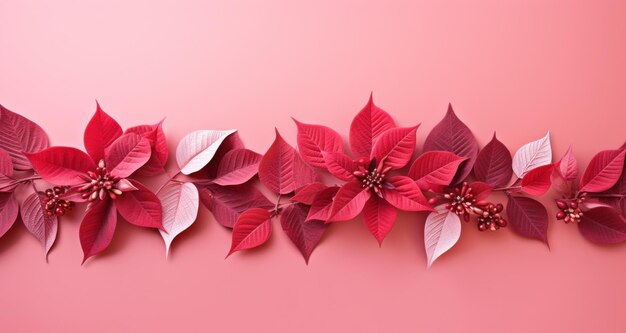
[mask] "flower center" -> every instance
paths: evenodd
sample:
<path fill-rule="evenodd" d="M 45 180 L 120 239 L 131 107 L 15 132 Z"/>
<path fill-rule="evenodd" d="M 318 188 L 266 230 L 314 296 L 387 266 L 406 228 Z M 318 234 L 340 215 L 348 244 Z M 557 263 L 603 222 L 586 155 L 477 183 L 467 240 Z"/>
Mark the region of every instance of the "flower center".
<path fill-rule="evenodd" d="M 116 186 L 121 178 L 119 177 L 110 175 L 107 170 L 104 160 L 100 160 L 95 172 L 91 171 L 88 172 L 88 177 L 82 177 L 87 181 L 79 190 L 82 194 L 83 199 L 88 199 L 90 202 L 98 199 L 103 200 L 108 196 L 112 199 L 114 199 L 123 194 L 123 191 L 116 187 Z"/>
<path fill-rule="evenodd" d="M 508 223 L 500 214 L 503 210 L 503 205 L 499 203 L 495 204 L 485 201 L 481 201 L 477 200 L 471 186 L 466 181 L 442 197 L 447 201 L 446 208 L 463 218 L 468 223 L 470 219 L 470 214 L 478 215 L 478 229 L 481 231 L 489 230 L 494 231 L 502 227 L 506 227 Z"/>
<path fill-rule="evenodd" d="M 366 169 L 364 161 L 359 161 L 359 170 L 353 172 L 353 175 L 359 179 L 362 183 L 363 188 L 369 188 L 377 194 L 381 194 L 380 190 L 383 186 L 386 174 L 390 168 L 384 168 L 382 162 L 378 165 L 376 165 L 376 160 L 374 159 L 369 162 Z"/>

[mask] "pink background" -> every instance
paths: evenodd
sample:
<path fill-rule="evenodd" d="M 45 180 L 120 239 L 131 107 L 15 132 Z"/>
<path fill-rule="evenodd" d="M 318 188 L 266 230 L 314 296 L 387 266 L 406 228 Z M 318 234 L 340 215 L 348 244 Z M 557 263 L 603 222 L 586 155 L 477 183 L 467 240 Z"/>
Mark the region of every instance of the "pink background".
<path fill-rule="evenodd" d="M 272 141 L 274 125 L 295 145 L 295 127 L 289 116 L 308 122 L 326 124 L 346 134 L 352 117 L 366 102 L 369 94 L 403 126 L 423 122 L 418 132 L 418 148 L 450 101 L 484 146 L 494 131 L 512 150 L 552 130 L 555 156 L 563 153 L 570 142 L 583 165 L 599 150 L 619 147 L 624 141 L 626 70 L 626 5 L 624 1 L 481 1 L 384 2 L 344 1 L 196 1 L 15 1 L 0 2 L 0 103 L 36 121 L 46 129 L 54 144 L 82 147 L 82 130 L 95 108 L 94 98 L 126 127 L 167 117 L 166 129 L 172 150 L 183 134 L 196 129 L 224 129 L 236 127 L 250 148 L 263 153 Z M 171 258 L 164 259 L 164 245 L 158 233 L 120 223 L 110 250 L 84 265 L 77 233 L 81 215 L 76 213 L 62 221 L 59 238 L 46 264 L 37 241 L 19 223 L 0 240 L 0 330 L 5 332 L 54 330 L 107 331 L 239 330 L 305 332 L 330 331 L 382 332 L 428 330 L 623 332 L 626 321 L 626 246 L 595 246 L 582 239 L 575 226 L 551 221 L 549 236 L 551 251 L 539 242 L 518 237 L 509 230 L 480 234 L 473 225 L 464 225 L 460 243 L 427 270 L 423 242 L 423 216 L 404 213 L 380 249 L 359 220 L 332 226 L 307 266 L 277 224 L 271 242 L 261 249 L 222 260 L 230 245 L 229 231 L 217 225 L 204 209 L 198 222 L 174 242 Z"/>

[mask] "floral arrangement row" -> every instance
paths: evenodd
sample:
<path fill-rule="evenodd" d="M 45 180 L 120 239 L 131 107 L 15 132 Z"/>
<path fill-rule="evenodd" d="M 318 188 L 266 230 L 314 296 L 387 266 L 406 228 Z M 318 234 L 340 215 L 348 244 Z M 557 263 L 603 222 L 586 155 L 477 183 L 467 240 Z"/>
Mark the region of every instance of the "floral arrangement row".
<path fill-rule="evenodd" d="M 577 225 L 581 235 L 593 243 L 610 244 L 626 241 L 626 172 L 624 166 L 626 145 L 597 153 L 579 178 L 579 167 L 571 146 L 557 161 L 553 161 L 550 134 L 522 146 L 513 154 L 495 136 L 481 149 L 471 131 L 455 114 L 450 105 L 443 119 L 428 134 L 420 156 L 414 159 L 418 125 L 399 128 L 388 113 L 376 106 L 371 98 L 352 120 L 349 136 L 350 154 L 345 150 L 341 135 L 328 127 L 303 123 L 294 119 L 297 129 L 297 149 L 287 143 L 276 130 L 274 142 L 263 155 L 245 148 L 236 130 L 200 130 L 187 134 L 178 144 L 175 155 L 177 171 L 166 171 L 169 154 L 162 123 L 123 128 L 98 106 L 84 133 L 84 151 L 70 147 L 51 146 L 44 130 L 29 119 L 0 106 L 0 238 L 19 219 L 42 246 L 46 257 L 55 242 L 59 220 L 70 210 L 86 210 L 78 232 L 85 260 L 105 250 L 111 241 L 119 218 L 137 226 L 157 229 L 163 238 L 167 253 L 174 238 L 195 223 L 201 203 L 211 211 L 216 221 L 233 232 L 229 254 L 261 246 L 271 237 L 275 219 L 307 261 L 330 224 L 353 219 L 362 214 L 366 227 L 380 245 L 393 226 L 398 211 L 428 212 L 424 226 L 424 243 L 428 266 L 453 246 L 460 238 L 462 221 L 475 224 L 479 231 L 491 232 L 508 227 L 521 236 L 536 239 L 548 245 L 547 232 L 550 219 L 546 207 L 533 197 L 543 196 L 553 185 L 559 197 L 553 200 L 557 208 L 556 219 Z M 140 182 L 139 178 L 157 176 L 174 174 L 154 193 Z M 505 192 L 507 202 L 492 202 L 489 195 L 495 192 Z M 327 184 L 320 180 L 323 173 L 334 176 L 341 185 Z M 259 182 L 276 196 L 270 200 L 259 189 Z M 18 200 L 17 188 L 28 192 L 24 200 Z"/>

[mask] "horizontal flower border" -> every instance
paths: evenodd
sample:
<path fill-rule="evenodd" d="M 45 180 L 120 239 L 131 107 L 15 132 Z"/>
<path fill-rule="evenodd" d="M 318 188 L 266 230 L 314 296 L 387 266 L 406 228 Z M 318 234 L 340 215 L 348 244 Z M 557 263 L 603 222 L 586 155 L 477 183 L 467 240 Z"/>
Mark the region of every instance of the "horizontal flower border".
<path fill-rule="evenodd" d="M 556 219 L 577 224 L 582 236 L 594 243 L 609 244 L 626 241 L 626 174 L 624 165 L 626 144 L 617 149 L 601 151 L 593 157 L 579 179 L 578 165 L 571 146 L 558 161 L 553 162 L 550 133 L 519 148 L 513 155 L 495 136 L 481 150 L 471 131 L 456 115 L 450 105 L 444 117 L 430 132 L 425 141 L 422 154 L 413 160 L 418 125 L 399 128 L 388 113 L 376 106 L 371 98 L 352 121 L 349 136 L 350 155 L 345 150 L 341 136 L 329 127 L 297 122 L 297 149 L 288 144 L 277 131 L 275 140 L 264 155 L 246 149 L 235 130 L 199 130 L 184 136 L 176 150 L 176 173 L 165 170 L 169 155 L 162 122 L 124 129 L 98 106 L 84 133 L 85 152 L 72 147 L 50 147 L 47 135 L 40 126 L 0 105 L 0 237 L 6 233 L 20 216 L 27 229 L 43 246 L 45 258 L 55 242 L 59 220 L 67 211 L 79 208 L 86 210 L 79 233 L 85 260 L 105 250 L 111 241 L 119 216 L 137 226 L 158 229 L 164 240 L 167 254 L 174 238 L 194 223 L 201 203 L 210 210 L 218 223 L 233 230 L 229 254 L 263 245 L 271 237 L 274 219 L 279 219 L 283 230 L 302 254 L 306 263 L 329 225 L 338 221 L 349 221 L 362 214 L 366 227 L 380 245 L 395 223 L 397 210 L 429 212 L 424 225 L 424 240 L 428 266 L 457 242 L 461 233 L 461 221 L 476 223 L 479 231 L 495 231 L 508 226 L 519 235 L 539 240 L 547 245 L 548 213 L 545 207 L 532 197 L 542 196 L 554 185 L 560 197 L 553 200 L 558 208 Z M 155 193 L 143 185 L 138 178 L 174 174 Z M 320 182 L 319 172 L 329 174 L 343 182 L 340 186 Z M 256 175 L 261 184 L 278 196 L 271 202 L 257 187 Z M 489 201 L 492 192 L 506 192 L 507 204 Z M 18 200 L 15 191 L 24 186 L 29 194 L 24 200 Z"/>

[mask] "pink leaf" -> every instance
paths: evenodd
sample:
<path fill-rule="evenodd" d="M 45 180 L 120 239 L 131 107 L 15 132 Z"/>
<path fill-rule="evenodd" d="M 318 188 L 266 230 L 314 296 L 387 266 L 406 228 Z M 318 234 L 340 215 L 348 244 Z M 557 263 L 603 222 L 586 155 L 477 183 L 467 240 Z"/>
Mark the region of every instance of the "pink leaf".
<path fill-rule="evenodd" d="M 18 215 L 19 211 L 18 203 L 14 194 L 10 192 L 0 192 L 0 238 L 11 228 L 15 221 Z"/>
<path fill-rule="evenodd" d="M 626 150 L 606 150 L 600 152 L 593 157 L 586 169 L 581 179 L 580 186 L 580 192 L 600 192 L 608 190 L 616 184 L 622 173 L 624 166 L 624 161 L 626 153 Z"/>
<path fill-rule="evenodd" d="M 23 223 L 29 231 L 42 245 L 44 252 L 44 257 L 47 257 L 48 253 L 56 240 L 58 225 L 58 218 L 54 215 L 49 216 L 44 209 L 44 203 L 40 194 L 36 193 L 31 193 L 24 201 L 21 206 L 21 215 Z"/>
<path fill-rule="evenodd" d="M 350 129 L 350 144 L 352 152 L 358 157 L 369 157 L 371 153 L 374 143 L 383 132 L 395 127 L 394 122 L 389 114 L 383 110 L 379 108 L 374 104 L 372 94 L 367 104 L 355 117 L 352 122 Z"/>
<path fill-rule="evenodd" d="M 223 141 L 229 136 L 236 132 L 236 130 L 217 131 L 211 130 L 199 130 L 188 134 L 181 140 L 177 148 L 176 155 L 177 162 L 180 169 L 183 174 L 188 175 L 198 171 L 208 164 L 212 159 Z"/>
<path fill-rule="evenodd" d="M 274 142 L 263 157 L 259 166 L 259 178 L 264 185 L 274 193 L 282 194 L 286 194 L 290 193 L 304 185 L 317 181 L 317 175 L 302 159 L 295 149 L 285 142 L 276 129 L 276 138 Z"/>
<path fill-rule="evenodd" d="M 396 208 L 383 199 L 382 199 L 377 196 L 371 196 L 364 206 L 363 211 L 364 221 L 370 233 L 375 237 L 379 244 L 381 246 L 384 239 L 391 230 L 396 220 Z"/>
<path fill-rule="evenodd" d="M 108 146 L 105 150 L 105 157 L 106 165 L 111 175 L 123 178 L 129 177 L 131 175 L 145 164 L 150 158 L 151 150 L 149 141 L 145 138 L 133 133 L 129 133 L 121 136 Z"/>
<path fill-rule="evenodd" d="M 81 223 L 79 231 L 81 246 L 84 254 L 83 263 L 89 258 L 99 253 L 108 247 L 113 237 L 117 221 L 117 213 L 110 199 L 106 198 L 105 200 L 98 200 L 89 204 L 85 215 Z"/>
<path fill-rule="evenodd" d="M 445 205 L 436 206 L 436 211 L 430 213 L 427 217 L 424 228 L 424 240 L 427 257 L 427 265 L 430 268 L 435 260 L 454 246 L 460 238 L 461 230 L 461 222 L 458 215 L 445 208 Z"/>
<path fill-rule="evenodd" d="M 0 174 L 0 192 L 13 192 L 17 186 L 20 184 L 14 178 Z"/>
<path fill-rule="evenodd" d="M 358 164 L 349 157 L 343 153 L 323 153 L 326 163 L 327 169 L 330 173 L 336 177 L 341 180 L 348 181 L 354 179 L 353 172 L 358 169 Z"/>
<path fill-rule="evenodd" d="M 423 154 L 414 162 L 409 171 L 408 176 L 413 179 L 420 188 L 425 190 L 429 189 L 431 185 L 442 185 L 446 186 L 450 184 L 456 174 L 460 164 L 467 159 L 445 151 L 431 151 Z"/>
<path fill-rule="evenodd" d="M 140 174 L 148 176 L 153 176 L 161 174 L 165 171 L 165 166 L 169 157 L 169 151 L 165 134 L 162 127 L 163 121 L 162 121 L 154 125 L 142 125 L 129 128 L 125 133 L 134 133 L 140 135 L 145 138 L 148 139 L 151 147 L 150 159 L 143 165 L 139 171 Z"/>
<path fill-rule="evenodd" d="M 49 145 L 48 137 L 42 128 L 30 120 L 7 109 L 0 105 L 0 139 L 0 149 L 4 149 L 11 157 L 15 169 L 20 170 L 30 170 L 31 166 L 24 153 L 31 153 L 39 151 L 48 147 Z"/>
<path fill-rule="evenodd" d="M 166 256 L 168 255 L 171 244 L 174 238 L 193 224 L 197 218 L 199 207 L 199 196 L 198 191 L 194 185 L 190 183 L 170 183 L 161 190 L 157 195 L 161 203 L 163 210 L 163 230 L 158 230 L 165 242 L 166 248 Z"/>
<path fill-rule="evenodd" d="M 578 169 L 578 164 L 571 145 L 570 145 L 568 149 L 561 159 L 557 163 L 559 174 L 567 181 L 571 181 L 576 179 L 578 175 L 579 170 Z"/>
<path fill-rule="evenodd" d="M 296 190 L 295 195 L 289 200 L 292 202 L 299 203 L 307 205 L 312 205 L 314 201 L 316 195 L 323 190 L 327 188 L 327 186 L 319 182 L 315 182 L 304 186 Z"/>
<path fill-rule="evenodd" d="M 115 120 L 102 110 L 97 102 L 97 110 L 86 127 L 84 134 L 84 144 L 87 151 L 94 161 L 98 161 L 105 158 L 105 149 L 117 139 L 121 136 L 123 132 L 121 127 Z"/>
<path fill-rule="evenodd" d="M 386 181 L 388 186 L 383 187 L 383 198 L 396 208 L 407 211 L 432 211 L 432 210 L 422 192 L 415 182 L 411 178 L 404 176 L 395 176 L 390 178 Z"/>
<path fill-rule="evenodd" d="M 125 192 L 115 200 L 115 206 L 122 217 L 131 224 L 141 227 L 149 227 L 164 230 L 162 208 L 161 202 L 158 197 L 138 181 L 130 180 L 130 182 L 139 190 Z"/>
<path fill-rule="evenodd" d="M 247 149 L 236 149 L 230 151 L 224 155 L 219 164 L 217 172 L 217 177 L 213 179 L 213 183 L 224 186 L 231 185 L 237 185 L 245 183 L 257 174 L 262 155 Z"/>
<path fill-rule="evenodd" d="M 251 208 L 242 213 L 239 217 L 233 228 L 231 249 L 227 255 L 227 257 L 235 252 L 252 248 L 257 247 L 265 243 L 269 238 L 272 232 L 271 215 L 268 210 L 260 208 Z"/>
<path fill-rule="evenodd" d="M 521 185 L 521 190 L 531 195 L 540 196 L 546 193 L 549 189 L 551 185 L 551 176 L 555 167 L 551 164 L 547 165 L 541 166 L 531 170 L 527 173 L 522 180 Z"/>
<path fill-rule="evenodd" d="M 505 186 L 510 180 L 513 172 L 512 167 L 512 159 L 511 154 L 507 147 L 499 141 L 494 132 L 494 135 L 490 142 L 479 152 L 474 167 L 474 172 L 476 179 L 497 187 Z"/>
<path fill-rule="evenodd" d="M 585 211 L 580 223 L 578 224 L 579 230 L 585 238 L 592 242 L 602 244 L 613 244 L 625 241 L 626 239 L 626 222 L 619 214 L 616 210 L 610 207 L 597 207 L 586 211 Z"/>
<path fill-rule="evenodd" d="M 0 149 L 0 175 L 5 176 L 9 176 L 9 177 L 13 175 L 13 163 L 10 156 L 7 151 L 1 148 Z"/>
<path fill-rule="evenodd" d="M 287 207 L 281 214 L 281 225 L 283 230 L 287 235 L 295 246 L 299 249 L 304 258 L 306 263 L 308 264 L 310 256 L 320 241 L 328 225 L 321 221 L 312 221 L 304 222 L 308 213 L 308 209 L 306 206 L 299 204 L 295 204 Z"/>
<path fill-rule="evenodd" d="M 224 155 L 232 150 L 241 149 L 245 148 L 245 147 L 237 132 L 235 132 L 227 137 L 221 144 L 211 160 L 205 168 L 206 172 L 206 177 L 212 179 L 216 177 L 220 161 L 223 159 Z"/>
<path fill-rule="evenodd" d="M 544 206 L 536 200 L 530 198 L 510 195 L 506 209 L 510 224 L 513 230 L 518 234 L 522 236 L 537 239 L 549 246 L 547 238 L 548 224 L 548 215 Z"/>
<path fill-rule="evenodd" d="M 370 198 L 371 192 L 369 188 L 363 188 L 361 182 L 352 181 L 345 184 L 339 189 L 334 197 L 330 217 L 326 222 L 345 221 L 350 220 L 359 215 L 368 199 Z M 307 219 L 311 219 L 310 215 Z"/>
<path fill-rule="evenodd" d="M 468 160 L 461 165 L 456 176 L 452 182 L 452 186 L 465 179 L 470 174 L 478 153 L 478 145 L 471 131 L 455 114 L 450 104 L 447 111 L 443 119 L 433 128 L 427 137 L 424 144 L 424 152 L 431 151 L 448 151 L 462 157 L 466 157 Z"/>
<path fill-rule="evenodd" d="M 315 197 L 311 205 L 310 209 L 306 218 L 307 221 L 315 220 L 326 221 L 331 217 L 333 204 L 333 200 L 340 188 L 336 186 L 332 186 L 334 187 L 329 187 L 319 192 Z"/>
<path fill-rule="evenodd" d="M 297 140 L 298 148 L 302 156 L 302 158 L 312 166 L 319 168 L 326 169 L 326 165 L 323 153 L 326 152 L 332 152 L 343 153 L 343 144 L 340 135 L 336 132 L 328 127 L 317 125 L 312 125 L 299 122 L 294 119 L 298 129 Z"/>
<path fill-rule="evenodd" d="M 552 163 L 552 153 L 550 141 L 550 133 L 548 132 L 544 137 L 535 141 L 529 143 L 521 147 L 515 154 L 512 161 L 512 167 L 517 177 L 522 178 L 527 172 L 540 166 L 547 165 Z"/>
<path fill-rule="evenodd" d="M 396 128 L 390 129 L 382 133 L 373 146 L 371 157 L 380 161 L 384 160 L 384 165 L 396 169 L 404 167 L 410 160 L 414 152 L 416 140 L 416 130 L 419 125 L 414 127 Z"/>
<path fill-rule="evenodd" d="M 86 177 L 88 171 L 95 171 L 96 168 L 91 158 L 83 152 L 77 149 L 69 147 L 52 147 L 39 152 L 26 155 L 35 171 L 44 179 L 51 183 L 59 185 L 76 185 L 86 182 L 81 176 Z"/>
<path fill-rule="evenodd" d="M 275 205 L 269 201 L 261 192 L 251 185 L 245 184 L 243 185 L 223 187 L 215 185 L 197 186 L 200 196 L 201 201 L 211 212 L 218 223 L 227 228 L 232 228 L 241 213 L 247 209 L 256 207 L 270 209 Z"/>

